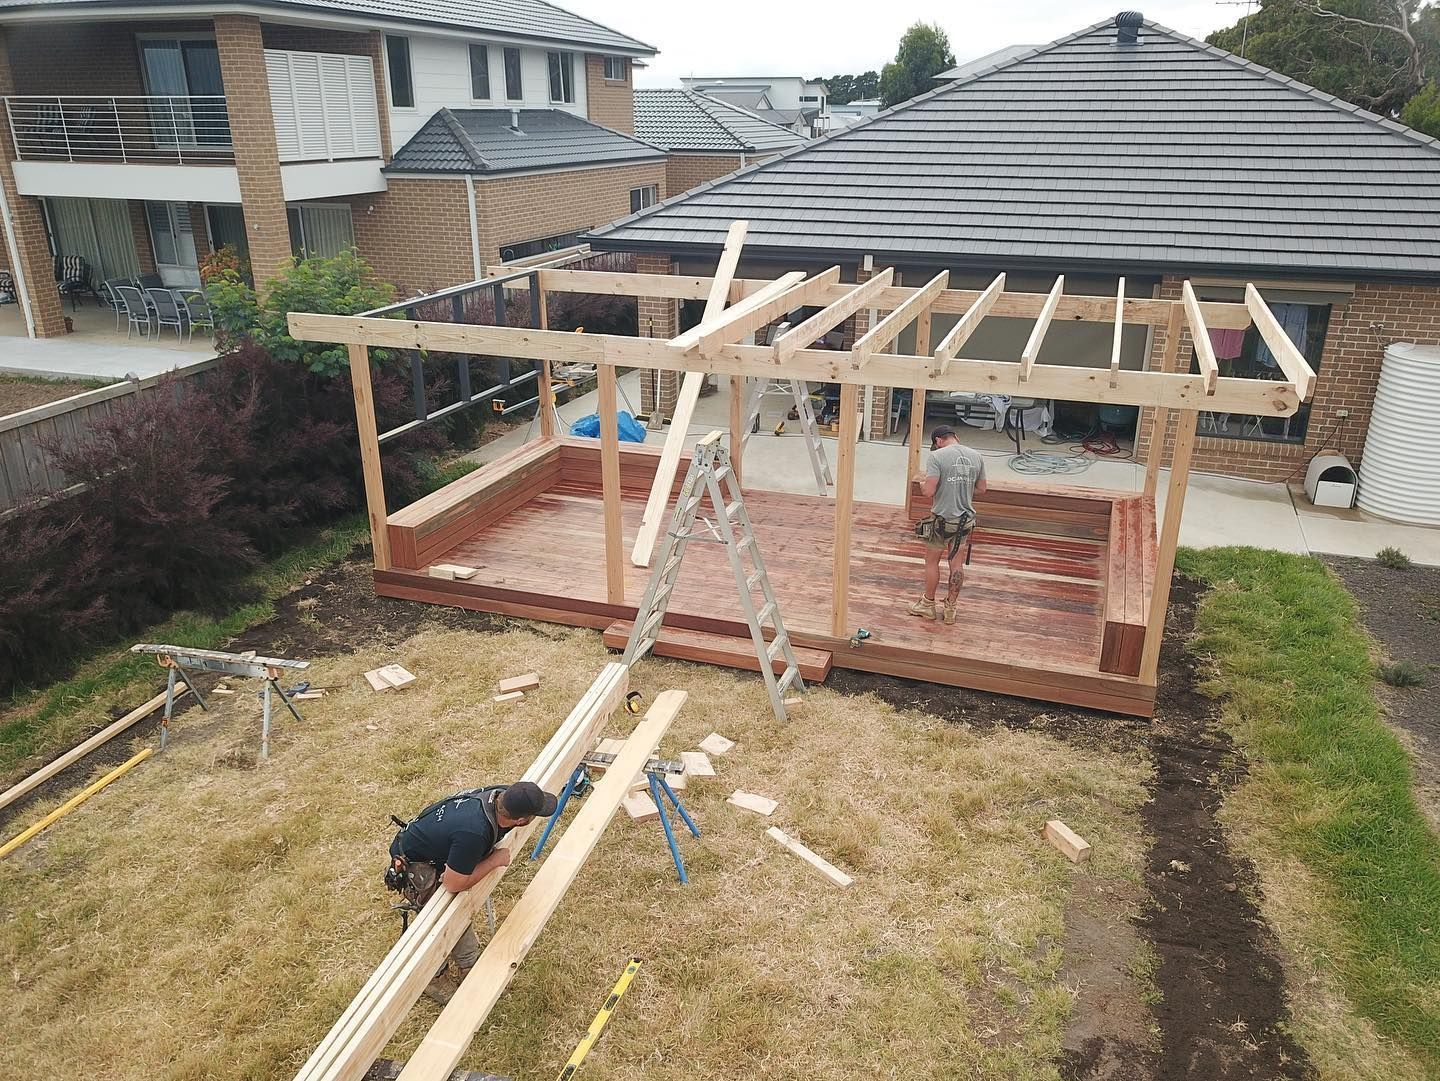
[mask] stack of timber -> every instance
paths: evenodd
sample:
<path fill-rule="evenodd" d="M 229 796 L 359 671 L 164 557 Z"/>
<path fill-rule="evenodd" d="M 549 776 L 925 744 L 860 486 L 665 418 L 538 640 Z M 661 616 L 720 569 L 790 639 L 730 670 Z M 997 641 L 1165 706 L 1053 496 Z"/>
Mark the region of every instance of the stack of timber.
<path fill-rule="evenodd" d="M 1117 499 L 1112 503 L 1106 559 L 1104 622 L 1099 667 L 1101 671 L 1134 676 L 1139 674 L 1158 556 L 1153 497 L 1138 496 L 1126 499 Z"/>
<path fill-rule="evenodd" d="M 684 691 L 668 690 L 660 693 L 626 742 L 623 750 L 596 784 L 584 804 L 470 972 L 403 1069 L 399 1081 L 445 1081 L 458 1064 L 557 906 L 688 697 Z"/>
<path fill-rule="evenodd" d="M 360 1081 L 503 876 L 505 867 L 492 872 L 470 889 L 456 895 L 440 889 L 409 926 L 297 1075 L 295 1081 Z M 600 731 L 623 701 L 629 684 L 628 668 L 612 662 L 601 673 L 523 776 L 547 791 L 558 793 L 595 741 Z M 510 832 L 499 846 L 518 856 L 540 821 Z"/>

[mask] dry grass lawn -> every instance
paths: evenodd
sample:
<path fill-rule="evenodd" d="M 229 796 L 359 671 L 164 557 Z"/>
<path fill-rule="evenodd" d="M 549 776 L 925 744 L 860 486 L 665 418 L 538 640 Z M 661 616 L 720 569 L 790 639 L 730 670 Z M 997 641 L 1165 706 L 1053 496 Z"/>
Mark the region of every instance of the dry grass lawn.
<path fill-rule="evenodd" d="M 649 694 L 676 685 L 692 694 L 663 750 L 675 754 L 715 729 L 738 742 L 710 780 L 693 780 L 684 797 L 704 836 L 682 840 L 692 884 L 678 885 L 658 826 L 616 819 L 471 1049 L 468 1065 L 525 1080 L 556 1074 L 631 954 L 646 959 L 639 977 L 583 1072 L 592 1081 L 647 1078 L 1051 1078 L 1074 992 L 1058 980 L 1066 903 L 1078 875 L 1096 889 L 1134 890 L 1144 842 L 1136 816 L 1149 766 L 1146 760 L 1078 750 L 1036 733 L 974 731 L 819 689 L 784 727 L 771 719 L 761 683 L 748 675 L 650 659 L 638 666 L 633 685 Z M 539 626 L 493 635 L 429 628 L 396 649 L 320 659 L 309 674 L 329 695 L 304 704 L 305 725 L 280 714 L 270 762 L 257 768 L 259 704 L 251 692 L 220 700 L 217 714 L 186 713 L 166 754 L 146 763 L 9 860 L 0 876 L 0 958 L 9 991 L 0 1021 L 0 1077 L 288 1078 L 330 1026 L 399 932 L 381 879 L 391 811 L 405 815 L 449 790 L 518 776 L 607 659 L 597 633 Z M 775 823 L 856 876 L 854 888 L 837 890 L 763 834 Z M 1061 817 L 1096 846 L 1090 863 L 1072 868 L 1039 835 L 1048 817 Z M 359 674 L 396 660 L 420 676 L 408 691 L 374 694 Z M 534 668 L 544 678 L 540 691 L 503 707 L 490 701 L 496 679 Z M 769 822 L 723 802 L 735 787 L 776 797 L 781 807 Z M 437 1013 L 422 1001 L 387 1053 L 403 1059 Z M 496 898 L 502 919 L 531 872 L 524 865 L 507 877 Z"/>

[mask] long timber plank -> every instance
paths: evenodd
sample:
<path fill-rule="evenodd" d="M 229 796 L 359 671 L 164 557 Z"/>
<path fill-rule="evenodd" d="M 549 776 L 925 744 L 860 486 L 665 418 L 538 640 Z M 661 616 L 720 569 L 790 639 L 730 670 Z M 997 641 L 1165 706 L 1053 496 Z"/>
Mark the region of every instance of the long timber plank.
<path fill-rule="evenodd" d="M 651 652 L 660 657 L 695 661 L 755 672 L 760 672 L 760 661 L 749 633 L 743 637 L 662 625 Z M 808 682 L 822 682 L 831 671 L 833 654 L 829 651 L 796 646 L 795 653 L 802 678 Z M 604 643 L 609 649 L 622 650 L 627 646 L 634 624 L 631 620 L 617 620 L 606 627 L 603 634 Z M 783 657 L 773 661 L 772 670 L 778 675 L 785 671 L 786 663 Z"/>

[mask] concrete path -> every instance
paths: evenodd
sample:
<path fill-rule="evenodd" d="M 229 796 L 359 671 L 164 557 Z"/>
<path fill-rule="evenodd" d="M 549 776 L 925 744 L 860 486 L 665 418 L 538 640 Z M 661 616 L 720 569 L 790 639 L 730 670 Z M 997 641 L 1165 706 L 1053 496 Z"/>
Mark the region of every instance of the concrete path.
<path fill-rule="evenodd" d="M 26 337 L 21 314 L 15 305 L 0 306 L 0 372 L 44 378 L 119 380 L 129 377 L 146 378 L 216 356 L 210 342 L 200 336 L 188 342 L 177 339 L 172 329 L 159 339 L 148 341 L 136 335 L 127 340 L 124 331 L 116 332 L 113 312 L 90 304 L 68 314 L 77 331 L 62 338 L 34 339 Z"/>
<path fill-rule="evenodd" d="M 1373 557 L 1380 548 L 1396 546 L 1417 563 L 1440 566 L 1440 529 L 1391 523 L 1359 511 L 1312 507 L 1301 491 L 1279 484 L 1192 473 L 1181 524 L 1180 543 L 1196 548 L 1245 545 L 1296 553 Z M 1047 477 L 1023 475 L 1012 469 L 1013 444 L 1000 433 L 967 428 L 961 431 L 962 441 L 984 453 L 990 478 L 1015 483 L 1053 482 L 1076 486 L 1138 491 L 1143 489 L 1144 467 L 1134 462 L 1099 459 L 1087 454 L 1090 464 L 1083 472 Z M 745 461 L 747 482 L 768 490 L 817 494 L 803 439 L 794 434 L 775 436 L 764 426 L 748 443 Z M 908 448 L 893 442 L 861 442 L 857 453 L 855 497 L 863 501 L 898 504 L 902 501 Z M 699 401 L 690 431 L 696 439 L 714 429 L 728 431 L 728 395 L 724 389 Z M 527 431 L 518 429 L 467 456 L 482 463 L 499 457 L 525 442 Z M 597 397 L 593 392 L 560 407 L 567 424 L 595 411 Z M 638 409 L 640 400 L 638 372 L 621 376 L 621 387 Z M 1032 435 L 1025 447 L 1055 453 L 1063 448 L 1043 445 Z M 832 437 L 823 438 L 833 468 L 838 442 Z M 1159 505 L 1162 511 L 1168 472 L 1161 473 Z M 647 443 L 664 443 L 664 432 L 648 432 Z"/>

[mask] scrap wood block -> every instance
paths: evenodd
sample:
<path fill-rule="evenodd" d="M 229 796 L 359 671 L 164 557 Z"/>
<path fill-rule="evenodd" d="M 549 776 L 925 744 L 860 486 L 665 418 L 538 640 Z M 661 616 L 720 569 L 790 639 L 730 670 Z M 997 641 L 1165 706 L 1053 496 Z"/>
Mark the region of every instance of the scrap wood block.
<path fill-rule="evenodd" d="M 529 673 L 500 680 L 497 686 L 498 693 L 505 694 L 517 691 L 529 691 L 538 689 L 540 682 L 538 675 L 534 673 Z"/>
<path fill-rule="evenodd" d="M 441 564 L 437 564 L 429 567 L 427 572 L 429 577 L 448 580 L 453 580 L 455 576 L 449 565 Z"/>
<path fill-rule="evenodd" d="M 380 691 L 407 686 L 411 683 L 415 682 L 417 677 L 398 664 L 392 664 L 365 672 L 364 677 L 374 690 Z"/>
<path fill-rule="evenodd" d="M 232 689 L 217 687 L 212 690 L 212 694 L 223 695 L 232 695 L 235 693 Z"/>
<path fill-rule="evenodd" d="M 836 886 L 847 887 L 853 884 L 853 878 L 824 859 L 777 827 L 772 826 L 766 830 L 767 835 L 816 869 Z"/>
<path fill-rule="evenodd" d="M 1044 829 L 1044 837 L 1073 863 L 1085 862 L 1091 856 L 1091 845 L 1071 830 L 1061 820 L 1048 820 Z"/>
<path fill-rule="evenodd" d="M 701 750 L 711 755 L 724 755 L 735 746 L 735 742 L 713 732 L 698 744 Z"/>
<path fill-rule="evenodd" d="M 479 569 L 462 565 L 443 563 L 430 565 L 428 571 L 429 576 L 439 578 L 454 580 L 469 580 L 477 575 Z"/>
<path fill-rule="evenodd" d="M 318 691 L 310 691 L 288 695 L 293 700 L 308 700 L 317 699 L 323 697 L 325 693 L 322 689 Z"/>
<path fill-rule="evenodd" d="M 764 816 L 770 816 L 778 806 L 778 802 L 772 799 L 737 789 L 727 798 L 727 802 L 742 809 L 745 809 Z"/>
<path fill-rule="evenodd" d="M 377 669 L 364 672 L 364 677 L 371 687 L 377 692 L 391 689 L 391 685 L 380 675 L 380 670 Z"/>
<path fill-rule="evenodd" d="M 516 691 L 494 696 L 492 700 L 497 703 L 504 703 L 514 701 L 521 699 L 525 696 L 523 691 Z"/>
<path fill-rule="evenodd" d="M 707 754 L 701 751 L 686 751 L 680 753 L 680 759 L 685 764 L 685 775 L 696 777 L 713 777 L 717 775 Z"/>
<path fill-rule="evenodd" d="M 659 819 L 659 809 L 647 792 L 633 792 L 622 801 L 622 806 L 628 815 L 637 822 L 647 822 Z"/>

